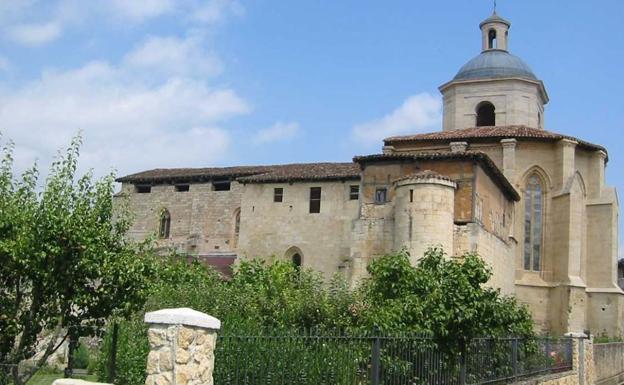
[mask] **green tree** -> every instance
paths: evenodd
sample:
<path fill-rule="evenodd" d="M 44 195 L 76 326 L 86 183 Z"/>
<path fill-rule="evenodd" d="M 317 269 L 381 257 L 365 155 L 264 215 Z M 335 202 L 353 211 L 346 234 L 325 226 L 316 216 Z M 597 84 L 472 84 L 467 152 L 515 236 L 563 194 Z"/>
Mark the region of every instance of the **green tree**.
<path fill-rule="evenodd" d="M 19 176 L 13 174 L 13 145 L 2 147 L 0 170 L 0 361 L 5 379 L 9 371 L 15 385 L 24 384 L 59 346 L 59 342 L 69 337 L 71 341 L 76 341 L 79 336 L 91 334 L 112 317 L 124 317 L 142 308 L 146 296 L 152 268 L 147 256 L 150 250 L 149 243 L 134 244 L 126 240 L 125 235 L 130 223 L 126 210 L 121 206 L 113 212 L 114 178 L 112 174 L 95 181 L 90 172 L 78 179 L 76 172 L 81 137 L 76 137 L 64 154 L 59 154 L 42 186 L 38 186 L 39 174 L 36 165 Z M 31 361 L 28 367 L 21 364 Z"/>
<path fill-rule="evenodd" d="M 499 290 L 484 286 L 492 276 L 492 271 L 478 255 L 469 253 L 458 259 L 448 258 L 440 248 L 433 248 L 428 250 L 415 267 L 410 264 L 408 253 L 384 256 L 372 262 L 368 269 L 370 276 L 362 286 L 363 302 L 359 306 L 365 309 L 361 321 L 364 326 L 371 327 L 376 326 L 387 332 L 405 330 L 432 335 L 443 345 L 452 349 L 473 338 L 485 336 L 489 337 L 504 336 L 528 337 L 533 335 L 533 323 L 528 309 L 518 303 L 514 297 L 501 295 Z"/>

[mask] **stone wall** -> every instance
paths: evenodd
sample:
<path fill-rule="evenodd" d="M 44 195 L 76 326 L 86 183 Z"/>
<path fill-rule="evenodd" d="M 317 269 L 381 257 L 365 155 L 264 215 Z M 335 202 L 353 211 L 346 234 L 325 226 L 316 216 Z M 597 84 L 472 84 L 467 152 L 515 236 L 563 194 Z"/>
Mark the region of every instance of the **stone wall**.
<path fill-rule="evenodd" d="M 616 385 L 624 382 L 624 343 L 619 342 L 615 343 L 594 344 L 594 359 L 596 375 L 596 385 Z"/>
<path fill-rule="evenodd" d="M 231 253 L 235 252 L 235 222 L 236 210 L 240 208 L 243 186 L 236 182 L 232 182 L 229 191 L 214 191 L 212 183 L 191 183 L 187 192 L 176 191 L 175 186 L 171 184 L 153 185 L 150 193 L 137 193 L 132 184 L 123 184 L 121 193 L 116 198 L 116 204 L 121 204 L 125 198 L 134 217 L 129 235 L 132 239 L 141 240 L 151 235 L 157 235 L 160 222 L 160 213 L 165 209 L 169 211 L 171 218 L 170 236 L 166 239 L 158 239 L 158 247 L 171 247 L 181 252 L 201 255 Z"/>
<path fill-rule="evenodd" d="M 180 309 L 165 309 L 145 314 L 145 322 L 149 324 L 148 335 L 150 350 L 148 355 L 146 373 L 146 385 L 213 385 L 214 353 L 217 334 L 221 323 L 216 319 L 205 314 L 186 308 Z"/>
<path fill-rule="evenodd" d="M 451 254 L 453 249 L 453 237 L 454 199 L 456 184 L 451 181 L 434 177 L 417 179 L 411 178 L 398 182 L 396 189 L 395 202 L 395 250 L 405 249 L 409 251 L 411 258 L 411 262 L 415 265 L 429 247 L 436 246 L 441 246 L 447 253 Z"/>
<path fill-rule="evenodd" d="M 238 251 L 240 256 L 246 258 L 260 257 L 287 260 L 297 253 L 302 257 L 302 265 L 323 273 L 328 280 L 333 274 L 348 268 L 350 262 L 351 232 L 353 221 L 358 215 L 358 200 L 351 200 L 349 194 L 351 186 L 359 186 L 359 180 L 350 181 L 317 182 L 246 184 L 242 199 L 240 236 Z M 321 187 L 321 196 L 320 213 L 310 213 L 310 187 Z M 274 202 L 274 188 L 283 188 L 283 202 Z"/>
<path fill-rule="evenodd" d="M 544 100 L 541 92 L 542 86 L 536 81 L 509 79 L 503 81 L 499 79 L 494 81 L 460 82 L 442 86 L 441 91 L 443 95 L 444 108 L 443 129 L 448 130 L 467 128 L 476 126 L 476 111 L 478 104 L 484 101 L 489 101 L 496 107 L 496 125 L 500 126 L 511 125 L 527 125 L 531 127 L 540 127 L 543 122 L 544 108 Z M 542 115 L 541 123 L 538 117 L 538 112 Z"/>

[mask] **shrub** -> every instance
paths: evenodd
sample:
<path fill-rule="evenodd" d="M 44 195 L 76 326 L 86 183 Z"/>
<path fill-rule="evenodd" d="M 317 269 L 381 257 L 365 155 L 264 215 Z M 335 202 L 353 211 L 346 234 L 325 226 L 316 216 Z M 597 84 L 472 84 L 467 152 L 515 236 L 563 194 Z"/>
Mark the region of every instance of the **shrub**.
<path fill-rule="evenodd" d="M 264 263 L 258 260 L 242 261 L 229 281 L 224 281 L 211 269 L 197 263 L 188 263 L 174 257 L 162 260 L 156 269 L 157 273 L 145 311 L 171 307 L 190 307 L 217 317 L 222 321 L 222 329 L 219 334 L 274 335 L 295 334 L 312 329 L 317 333 L 325 331 L 350 331 L 358 335 L 378 328 L 386 334 L 402 332 L 423 333 L 432 336 L 452 357 L 461 348 L 461 342 L 477 336 L 532 336 L 532 322 L 528 311 L 511 297 L 502 296 L 499 291 L 483 286 L 491 276 L 491 271 L 477 255 L 469 254 L 457 260 L 447 258 L 440 249 L 430 249 L 415 267 L 411 265 L 407 254 L 402 253 L 380 257 L 369 266 L 370 277 L 356 290 L 351 290 L 345 280 L 335 276 L 327 285 L 319 273 L 306 270 L 298 270 L 289 262 Z M 119 385 L 144 385 L 146 358 L 149 350 L 142 312 L 129 321 L 121 321 L 117 357 L 117 375 L 115 383 Z M 284 371 L 288 371 L 291 363 L 311 362 L 310 370 L 315 370 L 314 362 L 325 362 L 326 357 L 354 354 L 353 366 L 357 367 L 365 355 L 370 354 L 369 346 L 364 346 L 360 356 L 357 350 L 325 344 L 322 356 L 318 350 L 313 358 L 304 350 L 291 348 L 288 354 L 280 354 Z M 107 336 L 98 363 L 99 380 L 108 380 L 108 358 L 110 354 L 110 336 Z M 394 376 L 401 379 L 403 374 L 401 357 L 388 356 L 383 359 L 393 363 Z M 250 352 L 247 356 L 260 359 L 263 354 L 258 346 L 236 346 Z M 250 368 L 237 367 L 237 371 L 253 373 L 259 362 L 249 361 Z M 228 349 L 228 340 L 223 338 L 217 349 Z M 217 367 L 215 377 L 225 372 Z M 335 376 L 345 375 L 336 370 Z"/>
<path fill-rule="evenodd" d="M 87 347 L 83 344 L 79 344 L 79 345 L 75 352 L 73 358 L 74 368 L 79 369 L 87 369 L 89 365 L 90 361 L 90 353 Z"/>

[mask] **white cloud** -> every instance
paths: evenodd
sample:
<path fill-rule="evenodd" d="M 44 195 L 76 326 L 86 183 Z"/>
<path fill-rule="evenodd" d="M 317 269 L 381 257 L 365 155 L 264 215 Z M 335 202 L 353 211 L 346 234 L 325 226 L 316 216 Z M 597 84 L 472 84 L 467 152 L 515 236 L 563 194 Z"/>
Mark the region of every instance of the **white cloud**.
<path fill-rule="evenodd" d="M 353 137 L 358 141 L 368 144 L 378 143 L 383 139 L 389 136 L 403 134 L 433 131 L 437 130 L 441 120 L 441 116 L 442 104 L 440 98 L 433 96 L 428 93 L 421 93 L 407 98 L 402 105 L 390 113 L 379 119 L 369 122 L 357 125 L 353 128 L 352 133 Z"/>
<path fill-rule="evenodd" d="M 244 13 L 244 8 L 237 0 L 214 0 L 202 3 L 193 10 L 192 19 L 204 23 L 212 24 L 222 22 L 230 14 L 240 16 Z"/>
<path fill-rule="evenodd" d="M 135 78 L 125 66 L 114 66 L 105 62 L 93 62 L 74 70 L 46 72 L 37 80 L 13 89 L 6 89 L 0 92 L 0 119 L 5 136 L 14 140 L 17 144 L 16 157 L 18 169 L 23 169 L 31 165 L 36 155 L 46 165 L 59 147 L 64 147 L 79 129 L 83 130 L 85 143 L 81 157 L 82 168 L 95 168 L 99 174 L 116 167 L 121 173 L 156 167 L 197 166 L 223 161 L 229 150 L 229 132 L 221 125 L 230 117 L 247 113 L 250 109 L 247 103 L 231 89 L 209 87 L 205 82 L 183 77 L 170 77 L 155 85 Z"/>
<path fill-rule="evenodd" d="M 136 22 L 142 22 L 148 19 L 160 16 L 173 10 L 175 5 L 174 1 L 170 0 L 142 0 L 138 1 L 134 0 L 110 0 L 110 5 L 117 16 Z"/>
<path fill-rule="evenodd" d="M 214 76 L 220 72 L 222 65 L 216 54 L 205 52 L 202 48 L 202 40 L 197 37 L 190 37 L 185 39 L 181 39 L 173 37 L 150 37 L 142 44 L 132 52 L 125 56 L 125 60 L 128 65 L 142 69 L 147 69 L 161 73 L 204 76 Z"/>
<path fill-rule="evenodd" d="M 257 144 L 264 144 L 290 140 L 297 136 L 300 132 L 300 128 L 299 124 L 295 122 L 291 122 L 287 123 L 278 122 L 270 127 L 261 130 L 257 132 L 254 136 L 254 142 Z"/>
<path fill-rule="evenodd" d="M 61 70 L 46 69 L 29 81 L 16 84 L 0 83 L 0 116 L 2 137 L 14 140 L 16 144 L 16 167 L 22 170 L 30 166 L 37 157 L 46 167 L 59 148 L 67 147 L 72 136 L 82 129 L 84 140 L 81 157 L 81 169 L 95 168 L 97 175 L 115 167 L 122 174 L 152 167 L 185 167 L 224 163 L 232 157 L 231 138 L 228 122 L 230 118 L 249 113 L 251 106 L 231 87 L 214 85 L 212 79 L 224 69 L 217 54 L 206 48 L 209 26 L 224 21 L 228 16 L 243 13 L 242 7 L 235 0 L 61 0 L 46 2 L 18 0 L 21 4 L 8 6 L 0 0 L 0 11 L 7 9 L 0 17 L 5 38 L 24 44 L 36 45 L 51 41 L 65 33 L 78 32 L 96 23 L 104 28 L 112 21 L 115 33 L 119 28 L 119 22 L 130 27 L 161 16 L 174 17 L 186 31 L 185 36 L 152 36 L 139 43 L 117 61 L 104 59 Z M 9 62 L 0 56 L 0 71 L 9 67 Z M 37 23 L 42 15 L 48 16 L 47 22 Z"/>
<path fill-rule="evenodd" d="M 57 22 L 53 21 L 51 22 L 43 23 L 39 24 L 35 23 L 31 24 L 19 24 L 11 27 L 8 32 L 9 37 L 15 42 L 27 45 L 35 46 L 50 42 L 58 38 L 62 32 L 62 26 Z"/>

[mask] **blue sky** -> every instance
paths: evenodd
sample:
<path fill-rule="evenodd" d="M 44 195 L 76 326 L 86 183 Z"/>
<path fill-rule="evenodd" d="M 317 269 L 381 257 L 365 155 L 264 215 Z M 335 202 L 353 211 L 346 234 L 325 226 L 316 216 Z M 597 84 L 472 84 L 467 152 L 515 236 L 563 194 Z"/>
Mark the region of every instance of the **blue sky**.
<path fill-rule="evenodd" d="M 98 175 L 115 168 L 120 175 L 149 168 L 351 160 L 352 155 L 380 151 L 380 139 L 391 134 L 440 130 L 441 106 L 437 87 L 451 78 L 464 63 L 480 52 L 479 22 L 491 13 L 492 1 L 388 1 L 144 0 L 139 2 L 120 0 L 0 0 L 0 131 L 16 142 L 16 165 L 23 169 L 37 158 L 44 165 L 80 129 L 85 133 L 81 169 L 94 168 Z M 596 2 L 580 1 L 499 0 L 498 13 L 511 20 L 510 51 L 526 60 L 545 83 L 551 100 L 545 113 L 546 128 L 608 146 L 610 153 L 608 181 L 624 191 L 624 152 L 619 149 L 622 128 L 624 61 L 624 2 L 613 0 Z"/>

